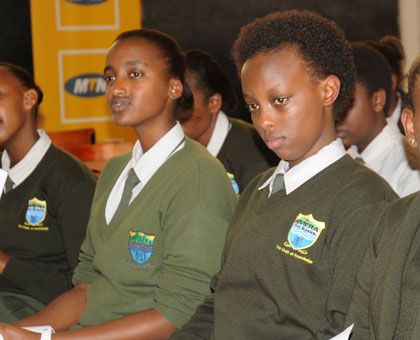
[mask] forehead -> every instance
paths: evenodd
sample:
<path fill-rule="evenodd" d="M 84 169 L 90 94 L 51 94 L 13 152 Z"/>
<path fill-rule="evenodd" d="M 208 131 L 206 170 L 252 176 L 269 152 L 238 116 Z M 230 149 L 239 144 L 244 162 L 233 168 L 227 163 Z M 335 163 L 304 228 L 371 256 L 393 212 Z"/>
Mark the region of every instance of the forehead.
<path fill-rule="evenodd" d="M 107 55 L 106 62 L 107 66 L 111 64 L 125 63 L 128 61 L 139 61 L 146 64 L 153 63 L 157 63 L 160 59 L 160 50 L 156 46 L 156 45 L 140 38 L 128 38 L 123 40 L 115 42 L 111 47 Z"/>
<path fill-rule="evenodd" d="M 11 72 L 5 67 L 1 66 L 0 67 L 0 81 L 2 85 L 6 85 L 18 87 L 22 87 L 21 84 L 20 80 Z"/>
<path fill-rule="evenodd" d="M 244 64 L 241 73 L 242 84 L 244 88 L 250 86 L 254 86 L 255 83 L 263 83 L 269 87 L 272 85 L 289 87 L 291 81 L 295 82 L 301 80 L 306 80 L 311 79 L 311 76 L 304 65 L 304 62 L 297 49 L 293 47 L 288 46 L 275 51 L 271 51 L 267 53 L 261 53 L 247 60 Z"/>

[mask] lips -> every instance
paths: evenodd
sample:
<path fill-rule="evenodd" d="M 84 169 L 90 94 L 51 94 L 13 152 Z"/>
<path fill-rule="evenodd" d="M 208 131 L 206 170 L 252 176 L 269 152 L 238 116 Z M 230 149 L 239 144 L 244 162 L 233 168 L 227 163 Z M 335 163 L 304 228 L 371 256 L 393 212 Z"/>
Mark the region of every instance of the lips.
<path fill-rule="evenodd" d="M 111 109 L 113 113 L 117 113 L 125 111 L 131 104 L 131 102 L 129 99 L 125 98 L 112 98 L 110 104 Z"/>
<path fill-rule="evenodd" d="M 277 148 L 281 146 L 285 139 L 284 137 L 265 137 L 264 140 L 268 148 L 272 150 Z"/>

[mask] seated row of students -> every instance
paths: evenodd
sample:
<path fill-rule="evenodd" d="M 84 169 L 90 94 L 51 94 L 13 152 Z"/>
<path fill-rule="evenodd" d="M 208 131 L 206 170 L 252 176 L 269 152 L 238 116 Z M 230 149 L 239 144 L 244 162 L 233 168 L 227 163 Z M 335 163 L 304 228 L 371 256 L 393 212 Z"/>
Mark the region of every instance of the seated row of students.
<path fill-rule="evenodd" d="M 342 31 L 332 22 L 312 12 L 304 11 L 285 11 L 271 14 L 243 27 L 233 47 L 233 55 L 254 126 L 268 148 L 283 160 L 276 167 L 256 176 L 243 192 L 234 213 L 236 198 L 223 166 L 200 145 L 186 138 L 176 118 L 192 109 L 191 91 L 184 80 L 185 64 L 179 45 L 166 34 L 146 29 L 130 31 L 119 35 L 107 54 L 105 67 L 106 97 L 116 124 L 133 128 L 139 138 L 132 153 L 119 156 L 109 162 L 100 177 L 95 192 L 86 236 L 73 277 L 74 288 L 59 296 L 40 312 L 13 325 L 0 324 L 0 334 L 6 339 L 39 339 L 38 335 L 18 327 L 50 324 L 57 332 L 52 339 L 166 339 L 178 329 L 171 339 L 328 339 L 343 330 L 359 267 L 369 244 L 369 236 L 388 203 L 398 197 L 385 180 L 346 154 L 342 141 L 336 138 L 335 122 L 341 120 L 350 106 L 355 83 L 352 50 Z M 44 332 L 43 340 L 52 336 L 49 330 Z M 211 105 L 213 93 L 205 98 Z"/>
<path fill-rule="evenodd" d="M 391 94 L 391 68 L 384 56 L 365 42 L 352 43 L 353 57 L 356 69 L 356 81 L 353 106 L 347 113 L 345 118 L 336 125 L 337 135 L 341 138 L 349 153 L 355 158 L 362 161 L 365 165 L 383 177 L 400 197 L 406 196 L 420 190 L 420 171 L 412 169 L 408 161 L 404 146 L 404 138 L 395 122 L 384 113 L 388 111 Z"/>
<path fill-rule="evenodd" d="M 372 233 L 369 250 L 366 254 L 359 272 L 352 302 L 346 318 L 346 324 L 354 323 L 354 330 L 352 340 L 374 339 L 379 340 L 397 339 L 412 340 L 420 338 L 420 310 L 419 306 L 420 298 L 419 290 L 420 284 L 419 268 L 420 262 L 420 192 L 394 201 L 387 206 Z M 419 121 L 420 103 L 420 54 L 410 67 L 408 78 L 408 92 L 406 106 L 403 110 L 402 119 L 410 145 L 414 148 L 419 148 L 420 125 Z"/>

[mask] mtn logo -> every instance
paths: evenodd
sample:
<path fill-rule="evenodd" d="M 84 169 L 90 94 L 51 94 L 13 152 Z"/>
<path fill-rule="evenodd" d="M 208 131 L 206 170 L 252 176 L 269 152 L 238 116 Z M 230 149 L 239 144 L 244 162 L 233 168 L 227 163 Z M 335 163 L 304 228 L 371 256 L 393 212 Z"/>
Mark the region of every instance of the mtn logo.
<path fill-rule="evenodd" d="M 91 73 L 82 74 L 69 79 L 65 84 L 65 88 L 67 92 L 73 95 L 81 97 L 94 97 L 101 96 L 105 94 L 106 83 L 101 74 Z"/>

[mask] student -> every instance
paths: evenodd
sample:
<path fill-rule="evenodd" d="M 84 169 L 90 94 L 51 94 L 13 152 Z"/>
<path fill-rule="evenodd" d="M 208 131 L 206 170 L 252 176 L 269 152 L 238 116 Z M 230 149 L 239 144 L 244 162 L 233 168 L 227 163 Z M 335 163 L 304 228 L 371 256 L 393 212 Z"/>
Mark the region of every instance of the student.
<path fill-rule="evenodd" d="M 399 126 L 402 133 L 404 133 L 400 118 L 402 106 L 402 102 L 406 95 L 402 87 L 404 71 L 405 57 L 404 47 L 401 41 L 397 36 L 383 36 L 379 41 L 369 40 L 363 41 L 380 52 L 387 60 L 391 68 L 391 76 L 392 82 L 390 95 L 388 98 L 389 103 L 386 115 L 390 117 L 390 120 Z"/>
<path fill-rule="evenodd" d="M 352 340 L 380 340 L 397 339 L 412 340 L 420 338 L 420 296 L 419 292 L 420 282 L 419 272 L 420 260 L 420 194 L 416 193 L 393 202 L 388 205 L 372 234 L 370 250 L 364 260 L 357 278 L 357 282 L 347 318 L 345 323 L 354 324 Z M 419 148 L 420 142 L 420 54 L 411 65 L 408 76 L 408 90 L 407 107 L 403 109 L 402 120 L 409 143 L 413 148 Z"/>
<path fill-rule="evenodd" d="M 404 149 L 404 139 L 395 123 L 386 118 L 386 114 L 391 86 L 391 70 L 385 58 L 375 49 L 364 43 L 353 43 L 353 55 L 356 67 L 356 82 L 353 107 L 347 113 L 344 120 L 338 122 L 336 126 L 337 134 L 342 140 L 349 153 L 357 159 L 361 159 L 365 165 L 383 177 L 391 186 L 398 195 L 402 197 L 420 190 L 420 172 L 411 168 Z"/>
<path fill-rule="evenodd" d="M 307 11 L 286 11 L 271 14 L 242 28 L 240 34 L 233 47 L 233 56 L 240 74 L 245 101 L 249 107 L 254 125 L 266 143 L 282 160 L 274 171 L 270 170 L 254 179 L 241 196 L 228 231 L 222 262 L 222 271 L 212 280 L 213 295 L 200 305 L 191 320 L 177 333 L 172 336 L 171 340 L 208 339 L 328 339 L 342 330 L 359 263 L 368 245 L 367 236 L 383 205 L 397 196 L 384 180 L 346 154 L 340 139 L 336 139 L 334 121 L 342 116 L 353 90 L 354 80 L 351 49 L 342 32 L 336 25 L 315 13 Z"/>
<path fill-rule="evenodd" d="M 221 253 L 228 221 L 237 200 L 222 165 L 199 144 L 185 137 L 176 116 L 192 107 L 192 97 L 184 81 L 185 61 L 179 46 L 170 36 L 153 30 L 140 29 L 121 33 L 108 52 L 104 74 L 106 85 L 106 98 L 116 123 L 123 126 L 131 126 L 139 137 L 132 152 L 118 156 L 109 161 L 99 179 L 94 198 L 86 239 L 81 247 L 80 260 L 73 277 L 74 288 L 56 299 L 39 313 L 18 323 L 19 326 L 50 325 L 57 331 L 52 339 L 126 339 L 167 339 L 171 333 L 189 319 L 197 304 L 210 294 L 209 282 L 212 275 L 219 270 Z M 33 334 L 13 326 L 0 325 L 0 333 L 7 339 L 37 339 Z"/>
<path fill-rule="evenodd" d="M 194 99 L 194 111 L 180 120 L 186 135 L 204 145 L 210 153 L 221 161 L 227 172 L 237 193 L 242 192 L 248 183 L 257 175 L 278 163 L 278 159 L 275 154 L 267 149 L 253 126 L 247 122 L 226 116 L 236 107 L 236 98 L 230 82 L 215 59 L 205 51 L 194 49 L 186 52 L 187 72 L 187 79 L 191 86 Z"/>
<path fill-rule="evenodd" d="M 16 65 L 0 62 L 0 144 L 5 150 L 1 153 L 0 186 L 0 322 L 13 322 L 36 313 L 57 296 L 72 288 L 71 278 L 81 244 L 84 238 L 96 181 L 96 176 L 79 161 L 54 145 L 43 130 L 36 130 L 38 111 L 44 94 L 27 71 Z"/>

